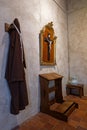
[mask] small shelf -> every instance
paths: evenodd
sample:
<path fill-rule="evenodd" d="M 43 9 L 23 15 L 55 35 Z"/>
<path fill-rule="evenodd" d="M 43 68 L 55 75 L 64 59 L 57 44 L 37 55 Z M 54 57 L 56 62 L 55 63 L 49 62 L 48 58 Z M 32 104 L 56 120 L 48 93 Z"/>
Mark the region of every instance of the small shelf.
<path fill-rule="evenodd" d="M 55 103 L 57 102 L 55 101 L 57 100 L 53 99 L 49 101 L 48 105 L 50 105 L 50 106 Z"/>
<path fill-rule="evenodd" d="M 56 87 L 55 86 L 50 88 L 49 89 L 49 93 L 55 91 L 56 91 Z"/>

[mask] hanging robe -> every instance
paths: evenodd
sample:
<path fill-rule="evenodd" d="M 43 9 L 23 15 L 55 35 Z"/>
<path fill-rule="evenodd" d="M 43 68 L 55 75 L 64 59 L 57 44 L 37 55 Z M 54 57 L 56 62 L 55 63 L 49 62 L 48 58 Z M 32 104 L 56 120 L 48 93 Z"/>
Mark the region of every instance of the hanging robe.
<path fill-rule="evenodd" d="M 17 29 L 14 26 L 14 28 L 10 28 L 8 33 L 9 33 L 10 44 L 9 45 L 8 56 L 5 75 L 6 80 L 7 80 L 11 95 L 11 105 L 10 110 L 12 114 L 18 114 L 20 110 L 26 109 L 25 108 L 25 106 L 28 105 L 28 100 L 27 89 L 26 85 L 25 74 L 24 67 L 26 68 L 24 53 L 23 45 L 21 48 L 21 43 L 20 36 L 17 30 L 18 28 L 19 32 L 21 33 L 20 29 L 20 25 L 18 19 L 16 18 L 15 17 L 14 21 L 13 21 L 17 28 Z M 13 24 L 9 25 L 12 26 L 13 26 Z"/>

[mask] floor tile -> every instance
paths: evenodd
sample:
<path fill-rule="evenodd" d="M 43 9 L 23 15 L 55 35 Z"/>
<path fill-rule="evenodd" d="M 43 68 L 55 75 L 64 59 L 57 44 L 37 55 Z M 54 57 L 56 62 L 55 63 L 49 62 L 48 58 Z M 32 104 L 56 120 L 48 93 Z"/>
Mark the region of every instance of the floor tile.
<path fill-rule="evenodd" d="M 83 127 L 81 128 L 87 129 L 87 122 L 81 121 L 80 122 L 80 127 Z"/>
<path fill-rule="evenodd" d="M 78 126 L 76 130 L 87 130 L 87 127 L 86 129 L 79 126 L 79 128 Z"/>
<path fill-rule="evenodd" d="M 68 121 L 68 124 L 76 128 L 79 126 L 79 122 L 71 119 Z"/>

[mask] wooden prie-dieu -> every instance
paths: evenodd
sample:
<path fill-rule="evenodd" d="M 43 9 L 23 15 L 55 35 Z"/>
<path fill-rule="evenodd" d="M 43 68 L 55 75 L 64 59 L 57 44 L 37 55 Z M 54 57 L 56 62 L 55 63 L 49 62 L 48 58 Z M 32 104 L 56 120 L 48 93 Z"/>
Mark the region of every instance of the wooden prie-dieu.
<path fill-rule="evenodd" d="M 66 121 L 68 120 L 68 116 L 72 113 L 73 110 L 75 110 L 75 108 L 78 108 L 78 104 L 74 102 L 69 100 L 70 101 L 65 101 L 63 100 L 62 91 L 62 78 L 64 77 L 56 73 L 44 73 L 46 74 L 41 74 L 39 75 L 40 83 L 41 100 L 40 103 L 40 111 L 44 113 L 48 114 L 56 118 L 61 120 Z M 49 85 L 51 84 L 54 86 Z M 51 93 L 51 97 L 50 95 Z M 54 83 L 51 83 L 52 82 Z M 53 93 L 55 94 L 52 94 Z"/>

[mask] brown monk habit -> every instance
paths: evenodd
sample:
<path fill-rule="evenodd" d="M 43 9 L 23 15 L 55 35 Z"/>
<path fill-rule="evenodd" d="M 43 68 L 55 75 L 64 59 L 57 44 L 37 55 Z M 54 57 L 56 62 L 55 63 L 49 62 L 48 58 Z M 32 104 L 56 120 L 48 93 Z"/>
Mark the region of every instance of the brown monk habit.
<path fill-rule="evenodd" d="M 25 106 L 28 105 L 28 99 L 26 85 L 25 76 L 24 67 L 26 67 L 25 62 L 24 55 L 24 51 L 21 40 L 20 35 L 19 36 L 20 30 L 20 25 L 18 20 L 17 17 L 14 21 L 14 22 L 15 23 L 10 25 L 9 34 L 10 43 L 9 45 L 8 56 L 6 70 L 5 77 L 7 80 L 11 95 L 11 113 L 14 114 L 18 114 L 19 112 L 19 110 L 21 110 L 25 109 Z M 16 26 L 17 28 L 14 27 Z M 12 25 L 12 29 L 11 27 Z M 18 32 L 19 31 L 19 34 Z"/>

